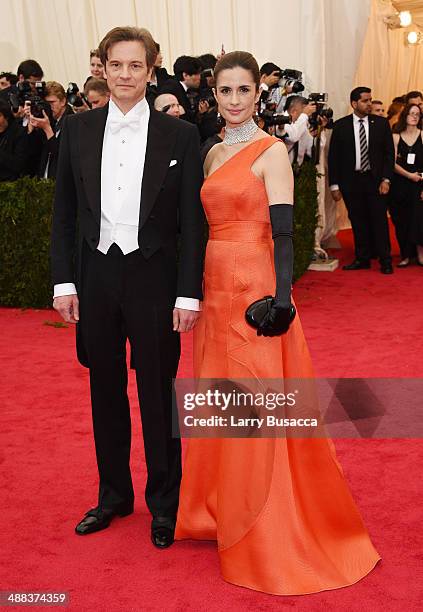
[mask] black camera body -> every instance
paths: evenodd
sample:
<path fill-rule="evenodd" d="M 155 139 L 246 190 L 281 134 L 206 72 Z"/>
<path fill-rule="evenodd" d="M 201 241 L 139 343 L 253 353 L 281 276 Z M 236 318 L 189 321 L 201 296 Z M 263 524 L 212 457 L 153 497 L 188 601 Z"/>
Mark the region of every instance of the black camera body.
<path fill-rule="evenodd" d="M 51 121 L 52 117 L 51 106 L 45 101 L 46 91 L 46 86 L 44 81 L 35 82 L 35 93 L 33 90 L 29 81 L 25 80 L 24 81 L 18 82 L 16 86 L 16 92 L 9 95 L 9 100 L 12 108 L 12 112 L 16 113 L 20 106 L 24 107 L 26 103 L 30 103 L 31 107 L 31 114 L 37 118 L 43 118 L 43 110 Z"/>
<path fill-rule="evenodd" d="M 291 86 L 293 94 L 298 94 L 304 90 L 304 85 L 302 82 L 302 72 L 295 69 L 286 68 L 280 71 L 279 80 L 279 86 L 286 88 Z"/>
<path fill-rule="evenodd" d="M 77 84 L 73 82 L 69 82 L 66 92 L 67 103 L 74 107 L 80 107 L 84 105 L 84 101 L 88 104 L 87 100 L 85 98 L 84 94 L 81 94 Z"/>
<path fill-rule="evenodd" d="M 217 106 L 217 102 L 214 96 L 212 91 L 207 89 L 208 90 L 200 91 L 199 96 L 199 103 L 203 101 L 207 102 L 210 108 Z"/>
<path fill-rule="evenodd" d="M 328 119 L 328 123 L 326 127 L 331 128 L 333 127 L 333 109 L 327 106 L 327 100 L 328 98 L 327 93 L 318 92 L 320 93 L 311 93 L 308 98 L 308 102 L 316 104 L 316 110 L 309 118 L 309 124 L 312 129 L 317 129 L 319 125 L 319 117 L 323 117 Z"/>
<path fill-rule="evenodd" d="M 264 110 L 260 112 L 260 116 L 263 120 L 265 124 L 265 127 L 278 126 L 289 124 L 291 120 L 289 116 L 284 114 L 277 113 L 273 110 L 269 108 L 265 108 Z"/>

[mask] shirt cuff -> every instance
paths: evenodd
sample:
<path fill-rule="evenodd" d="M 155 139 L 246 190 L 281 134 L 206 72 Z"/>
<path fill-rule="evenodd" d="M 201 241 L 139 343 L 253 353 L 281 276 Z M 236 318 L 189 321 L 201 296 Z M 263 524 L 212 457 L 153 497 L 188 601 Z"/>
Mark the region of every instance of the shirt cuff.
<path fill-rule="evenodd" d="M 64 296 L 77 294 L 75 284 L 71 283 L 60 283 L 62 284 L 58 284 L 54 285 L 54 298 Z"/>
<path fill-rule="evenodd" d="M 201 311 L 202 309 L 202 304 L 201 306 L 200 300 L 192 298 L 180 297 L 179 296 L 176 300 L 175 304 L 175 308 L 186 309 L 184 310 Z"/>
<path fill-rule="evenodd" d="M 269 87 L 265 82 L 261 82 L 263 83 L 260 83 L 260 89 L 265 91 L 269 91 Z"/>
<path fill-rule="evenodd" d="M 339 185 L 337 184 L 332 184 L 334 185 L 330 185 L 330 190 L 332 191 L 339 190 Z"/>

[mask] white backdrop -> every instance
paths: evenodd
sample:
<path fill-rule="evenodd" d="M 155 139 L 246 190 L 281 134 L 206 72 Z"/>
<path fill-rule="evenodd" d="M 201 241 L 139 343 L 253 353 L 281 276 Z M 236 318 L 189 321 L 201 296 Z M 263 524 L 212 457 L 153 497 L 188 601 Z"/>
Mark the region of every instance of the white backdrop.
<path fill-rule="evenodd" d="M 198 55 L 207 52 L 218 53 L 223 42 L 227 51 L 236 49 L 252 51 L 260 65 L 266 61 L 272 61 L 283 67 L 295 68 L 305 71 L 307 87 L 313 91 L 327 91 L 336 114 L 340 116 L 348 111 L 348 95 L 353 83 L 370 12 L 370 0 L 149 0 L 0 0 L 1 10 L 0 31 L 0 70 L 11 70 L 15 72 L 20 61 L 29 57 L 37 59 L 45 70 L 45 80 L 57 80 L 65 85 L 72 80 L 82 85 L 89 73 L 89 50 L 98 46 L 99 41 L 108 30 L 118 25 L 137 25 L 147 27 L 162 47 L 165 65 L 170 72 L 175 58 L 183 54 Z"/>

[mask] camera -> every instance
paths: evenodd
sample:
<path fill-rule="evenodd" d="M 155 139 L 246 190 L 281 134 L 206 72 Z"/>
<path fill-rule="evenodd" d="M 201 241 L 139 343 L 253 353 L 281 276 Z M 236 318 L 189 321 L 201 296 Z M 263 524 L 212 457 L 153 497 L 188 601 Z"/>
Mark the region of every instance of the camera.
<path fill-rule="evenodd" d="M 203 92 L 200 91 L 199 98 L 199 103 L 203 101 L 207 102 L 210 108 L 214 108 L 217 104 L 216 100 L 212 92 L 210 94 L 210 90 L 206 90 Z"/>
<path fill-rule="evenodd" d="M 263 130 L 268 132 L 268 128 L 275 126 L 282 126 L 290 123 L 291 119 L 288 115 L 275 112 L 276 110 L 276 104 L 272 102 L 267 102 L 266 100 L 264 108 L 258 114 L 264 123 Z"/>
<path fill-rule="evenodd" d="M 278 126 L 289 124 L 291 120 L 289 116 L 284 114 L 276 113 L 272 110 L 268 108 L 259 113 L 265 124 L 265 127 Z"/>
<path fill-rule="evenodd" d="M 79 89 L 76 83 L 70 82 L 66 91 L 67 103 L 74 107 L 80 107 L 84 105 L 84 102 L 89 106 L 88 102 L 85 97 L 85 95 L 80 93 Z"/>
<path fill-rule="evenodd" d="M 206 79 L 206 78 L 210 78 L 214 76 L 214 72 L 212 68 L 207 68 L 201 71 L 201 78 Z"/>
<path fill-rule="evenodd" d="M 308 98 L 308 103 L 316 103 L 316 110 L 309 118 L 309 124 L 312 129 L 317 129 L 319 125 L 319 117 L 325 118 L 329 121 L 326 127 L 332 128 L 333 124 L 333 109 L 327 106 L 327 100 L 328 98 L 327 93 L 318 92 L 320 93 L 311 93 Z"/>
<path fill-rule="evenodd" d="M 280 71 L 278 86 L 285 88 L 291 87 L 292 93 L 296 94 L 304 90 L 304 85 L 302 82 L 302 72 L 294 69 L 288 69 L 288 68 Z"/>
<path fill-rule="evenodd" d="M 17 93 L 9 93 L 9 100 L 12 110 L 14 113 L 18 112 L 20 106 L 25 106 L 25 104 L 29 103 L 31 107 L 31 114 L 37 118 L 43 118 L 43 110 L 51 121 L 52 117 L 51 106 L 45 101 L 46 91 L 45 81 L 36 82 L 34 86 L 35 92 L 33 90 L 29 81 L 24 80 L 16 84 Z"/>

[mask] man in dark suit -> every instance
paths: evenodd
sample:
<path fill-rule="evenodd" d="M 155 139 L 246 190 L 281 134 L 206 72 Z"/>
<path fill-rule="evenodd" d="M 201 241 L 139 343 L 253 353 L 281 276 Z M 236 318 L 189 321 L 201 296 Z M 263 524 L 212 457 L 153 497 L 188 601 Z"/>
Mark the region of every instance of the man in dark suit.
<path fill-rule="evenodd" d="M 130 468 L 131 427 L 127 389 L 126 340 L 130 341 L 132 362 L 135 367 L 143 428 L 145 454 L 148 474 L 145 496 L 152 517 L 151 538 L 155 546 L 164 548 L 172 544 L 177 510 L 181 472 L 180 440 L 172 436 L 172 417 L 173 379 L 176 375 L 180 351 L 180 333 L 191 330 L 198 319 L 202 280 L 203 214 L 199 194 L 203 178 L 197 130 L 191 125 L 149 108 L 145 98 L 146 87 L 156 55 L 155 43 L 147 30 L 130 27 L 112 29 L 100 43 L 100 53 L 111 94 L 110 103 L 105 107 L 68 117 L 62 129 L 57 178 L 52 237 L 52 269 L 55 292 L 54 306 L 66 321 L 77 323 L 77 352 L 82 365 L 89 366 L 94 433 L 99 474 L 98 504 L 76 525 L 76 533 L 83 535 L 106 528 L 115 516 L 124 516 L 133 512 L 134 496 Z M 178 260 L 176 254 L 178 229 L 181 235 Z"/>
<path fill-rule="evenodd" d="M 180 56 L 174 63 L 173 68 L 175 77 L 167 80 L 162 85 L 158 87 L 158 94 L 169 93 L 174 94 L 185 111 L 183 118 L 193 123 L 197 123 L 197 114 L 196 105 L 191 103 L 191 100 L 198 90 L 200 86 L 202 66 L 200 62 L 197 58 L 188 56 Z M 188 94 L 192 94 L 191 99 Z"/>
<path fill-rule="evenodd" d="M 0 97 L 0 181 L 14 181 L 24 174 L 27 157 L 28 143 L 28 137 L 26 131 L 15 118 L 12 112 L 9 102 Z"/>
<path fill-rule="evenodd" d="M 355 244 L 355 259 L 351 264 L 344 266 L 343 270 L 354 270 L 370 268 L 373 244 L 379 258 L 382 273 L 391 275 L 393 271 L 390 250 L 390 243 L 387 216 L 387 197 L 394 168 L 394 150 L 392 136 L 387 119 L 372 115 L 371 90 L 366 87 L 357 87 L 351 92 L 350 99 L 354 113 L 342 118 L 335 122 L 330 144 L 328 161 L 329 169 L 329 181 L 333 197 L 337 201 L 344 199 L 352 226 Z"/>
<path fill-rule="evenodd" d="M 40 156 L 38 176 L 42 178 L 56 178 L 58 157 L 60 146 L 60 134 L 64 118 L 70 114 L 75 114 L 72 108 L 67 102 L 66 94 L 63 87 L 59 82 L 51 81 L 46 84 L 46 92 L 45 101 L 49 103 L 51 110 L 51 121 L 44 110 L 42 119 L 35 117 L 30 113 L 30 118 L 28 131 L 30 132 L 29 139 L 38 134 L 33 134 L 30 130 L 34 129 L 42 130 L 44 134 Z"/>

